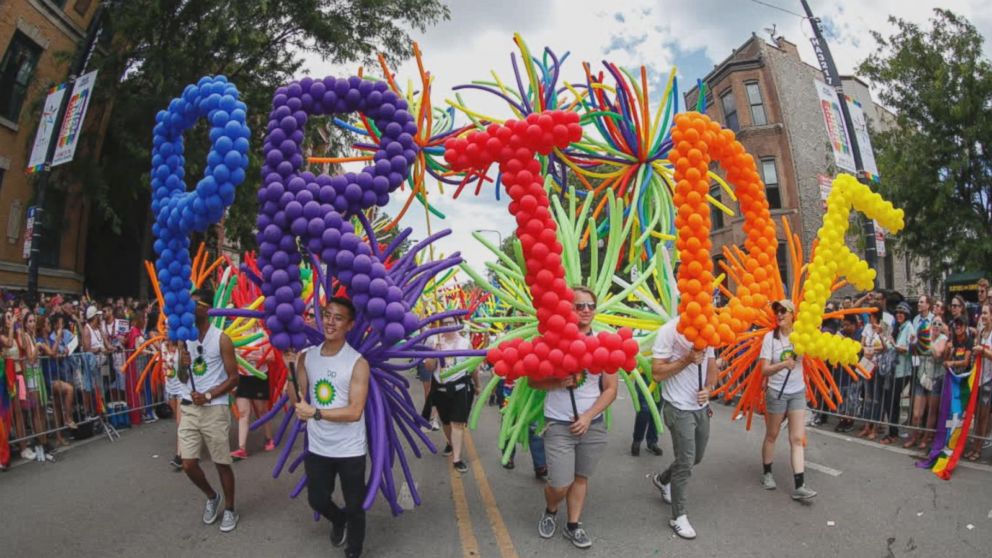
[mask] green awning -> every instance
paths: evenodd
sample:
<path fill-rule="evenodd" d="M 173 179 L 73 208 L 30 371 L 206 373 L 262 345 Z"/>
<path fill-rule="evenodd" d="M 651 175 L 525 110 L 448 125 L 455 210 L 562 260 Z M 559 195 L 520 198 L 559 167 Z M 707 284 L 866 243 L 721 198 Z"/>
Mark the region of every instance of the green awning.
<path fill-rule="evenodd" d="M 945 284 L 949 286 L 954 285 L 961 285 L 976 284 L 981 278 L 985 277 L 986 273 L 979 271 L 970 271 L 966 272 L 951 273 L 945 280 Z"/>

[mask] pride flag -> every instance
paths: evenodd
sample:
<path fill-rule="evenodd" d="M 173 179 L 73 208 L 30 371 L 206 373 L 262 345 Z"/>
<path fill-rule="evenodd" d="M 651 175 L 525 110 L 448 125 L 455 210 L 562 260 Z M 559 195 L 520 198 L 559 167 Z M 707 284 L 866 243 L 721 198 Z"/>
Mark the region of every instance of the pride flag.
<path fill-rule="evenodd" d="M 949 480 L 953 471 L 956 467 L 967 444 L 967 438 L 976 408 L 982 359 L 977 359 L 970 373 L 958 376 L 947 370 L 945 374 L 940 409 L 937 420 L 936 433 L 928 458 L 917 462 L 916 467 L 927 468 L 943 480 Z"/>

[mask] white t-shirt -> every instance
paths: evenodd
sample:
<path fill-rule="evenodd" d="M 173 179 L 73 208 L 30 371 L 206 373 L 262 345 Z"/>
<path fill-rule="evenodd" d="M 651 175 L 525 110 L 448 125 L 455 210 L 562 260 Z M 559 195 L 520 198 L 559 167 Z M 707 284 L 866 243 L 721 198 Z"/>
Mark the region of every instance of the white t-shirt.
<path fill-rule="evenodd" d="M 186 385 L 179 380 L 177 372 L 177 368 L 179 361 L 179 354 L 178 350 L 170 351 L 163 349 L 163 365 L 165 380 L 166 393 L 170 396 L 177 396 L 183 399 L 190 399 L 190 392 Z"/>
<path fill-rule="evenodd" d="M 574 390 L 577 411 L 580 415 L 592 407 L 601 394 L 600 384 L 601 376 L 584 371 L 578 375 L 577 385 Z M 568 388 L 558 388 L 547 391 L 544 408 L 544 413 L 546 418 L 559 421 L 572 422 L 574 417 Z M 601 414 L 593 419 L 599 418 Z"/>
<path fill-rule="evenodd" d="M 460 372 L 450 377 L 442 379 L 441 376 L 442 372 L 465 360 L 466 357 L 446 357 L 444 360 L 444 367 L 441 366 L 441 359 L 438 359 L 438 365 L 433 374 L 435 380 L 439 383 L 450 383 L 461 379 L 466 376 L 467 372 L 465 371 Z M 442 335 L 438 337 L 439 350 L 468 350 L 472 348 L 468 339 L 462 335 L 458 335 L 455 339 L 450 341 L 445 339 Z"/>
<path fill-rule="evenodd" d="M 984 385 L 992 381 L 992 359 L 983 355 L 981 384 Z M 992 348 L 992 330 L 980 343 L 987 348 Z"/>
<path fill-rule="evenodd" d="M 185 384 L 189 392 L 196 391 L 203 394 L 226 381 L 227 377 L 220 349 L 220 342 L 223 332 L 212 324 L 202 340 L 185 341 L 191 360 L 190 381 Z M 212 398 L 206 405 L 228 405 L 228 398 L 224 396 Z M 202 357 L 202 364 L 197 361 Z"/>
<path fill-rule="evenodd" d="M 778 339 L 774 339 L 774 332 L 768 332 L 763 339 L 759 358 L 766 360 L 771 364 L 777 364 L 791 357 L 797 361 L 792 369 L 786 368 L 768 377 L 767 389 L 776 396 L 780 393 L 790 395 L 805 391 L 805 385 L 802 362 L 802 357 L 798 357 L 788 336 L 780 335 Z M 785 390 L 781 390 L 785 383 Z"/>
<path fill-rule="evenodd" d="M 308 381 L 308 388 L 311 402 L 317 409 L 333 409 L 346 407 L 350 402 L 350 386 L 355 364 L 362 356 L 346 342 L 336 355 L 324 356 L 320 354 L 321 346 L 311 347 L 304 352 L 304 360 Z M 308 449 L 311 453 L 326 457 L 339 458 L 364 456 L 367 452 L 364 410 L 358 421 L 352 422 L 342 422 L 312 419 L 307 421 Z"/>
<path fill-rule="evenodd" d="M 690 363 L 680 372 L 664 381 L 662 385 L 662 398 L 679 410 L 694 411 L 706 408 L 697 402 L 697 393 L 702 387 L 699 380 L 700 372 L 705 385 L 706 373 L 710 359 L 715 358 L 715 354 L 711 346 L 706 348 L 702 362 L 698 365 Z M 652 358 L 671 361 L 680 360 L 691 352 L 692 344 L 681 334 L 677 330 L 678 317 L 676 316 L 659 329 L 654 343 L 652 347 Z"/>

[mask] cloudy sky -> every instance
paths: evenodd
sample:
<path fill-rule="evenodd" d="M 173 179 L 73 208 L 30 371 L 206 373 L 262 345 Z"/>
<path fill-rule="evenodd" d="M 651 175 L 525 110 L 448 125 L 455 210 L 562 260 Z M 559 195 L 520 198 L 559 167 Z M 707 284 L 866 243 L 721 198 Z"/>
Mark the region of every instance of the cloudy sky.
<path fill-rule="evenodd" d="M 604 59 L 628 68 L 647 67 L 653 81 L 663 81 L 674 66 L 683 92 L 755 33 L 767 39 L 768 28 L 775 27 L 776 33 L 797 44 L 803 60 L 816 64 L 809 41 L 810 25 L 797 15 L 803 11 L 799 0 L 696 0 L 692 2 L 657 0 L 449 0 L 451 19 L 412 37 L 420 43 L 427 69 L 435 76 L 433 101 L 436 106 L 452 96 L 452 86 L 488 78 L 491 69 L 504 79 L 513 79 L 509 53 L 514 52 L 513 32 L 521 33 L 533 53 L 547 46 L 560 55 L 571 53 L 562 73 L 565 80 L 580 81 L 583 77 L 581 62 L 588 61 L 597 69 Z M 970 19 L 987 38 L 992 37 L 992 10 L 987 9 L 987 0 L 809 0 L 814 13 L 823 20 L 830 48 L 841 73 L 850 74 L 875 46 L 868 30 L 879 30 L 885 36 L 892 26 L 886 20 L 891 13 L 925 26 L 935 6 L 945 7 Z M 488 252 L 469 235 L 472 230 L 485 229 L 500 231 L 483 233 L 495 240 L 513 233 L 514 224 L 503 201 L 497 203 L 490 188 L 477 197 L 466 191 L 457 201 L 431 190 L 432 201 L 448 218 L 432 221 L 432 228 L 450 228 L 455 232 L 439 244 L 440 250 L 449 254 L 457 250 L 478 270 L 488 258 Z M 511 116 L 506 106 L 481 92 L 462 93 L 469 106 L 502 118 Z M 315 76 L 354 73 L 357 68 L 341 68 L 322 61 L 318 54 L 308 57 L 307 69 Z M 403 223 L 414 229 L 413 239 L 427 236 L 423 211 L 411 211 Z M 396 70 L 401 84 L 418 76 L 412 58 Z M 386 210 L 395 215 L 404 196 L 396 196 Z M 986 42 L 986 55 L 992 53 L 992 47 Z"/>

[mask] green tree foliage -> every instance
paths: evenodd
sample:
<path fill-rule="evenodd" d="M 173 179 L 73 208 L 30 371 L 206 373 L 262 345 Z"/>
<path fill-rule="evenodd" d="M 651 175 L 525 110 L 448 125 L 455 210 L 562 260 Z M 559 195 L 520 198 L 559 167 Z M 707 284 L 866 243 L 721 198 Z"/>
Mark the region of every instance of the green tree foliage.
<path fill-rule="evenodd" d="M 877 86 L 882 103 L 895 111 L 897 127 L 887 132 L 875 132 L 873 141 L 882 178 L 882 194 L 906 212 L 906 228 L 895 238 L 910 253 L 928 262 L 932 273 L 961 269 L 992 270 L 992 91 L 992 66 L 982 54 L 983 38 L 969 21 L 947 10 L 935 9 L 929 30 L 898 18 L 889 18 L 897 30 L 888 38 L 872 33 L 879 48 L 861 64 L 859 71 Z"/>
<path fill-rule="evenodd" d="M 248 249 L 254 246 L 254 220 L 257 209 L 255 192 L 260 180 L 260 154 L 273 92 L 279 85 L 299 77 L 307 53 L 338 64 L 369 64 L 380 51 L 393 64 L 409 55 L 411 43 L 407 30 L 421 30 L 450 14 L 440 0 L 131 0 L 113 3 L 108 9 L 111 43 L 89 68 L 100 70 L 99 94 L 112 105 L 101 157 L 79 161 L 69 172 L 85 178 L 88 198 L 93 201 L 96 220 L 108 223 L 112 233 L 143 243 L 147 258 L 150 216 L 148 212 L 151 135 L 155 114 L 188 85 L 205 75 L 223 74 L 236 84 L 248 108 L 252 130 L 251 166 L 225 221 L 226 235 Z M 202 174 L 207 146 L 207 128 L 202 122 L 186 135 L 187 184 L 190 188 Z M 315 155 L 338 153 L 347 143 L 339 133 L 317 134 L 307 131 Z"/>

